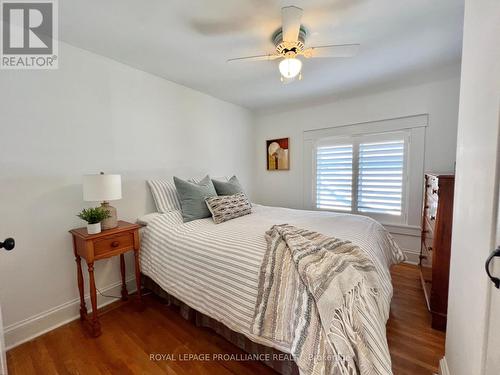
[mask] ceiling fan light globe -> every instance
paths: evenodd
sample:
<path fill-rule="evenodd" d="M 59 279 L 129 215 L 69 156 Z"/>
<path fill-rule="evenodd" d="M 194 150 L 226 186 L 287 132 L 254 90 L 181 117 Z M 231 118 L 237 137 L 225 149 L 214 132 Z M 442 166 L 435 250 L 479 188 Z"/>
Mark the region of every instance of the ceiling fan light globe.
<path fill-rule="evenodd" d="M 279 70 L 282 76 L 288 79 L 296 77 L 301 71 L 302 67 L 302 61 L 296 58 L 287 58 L 283 60 L 282 60 L 279 65 Z"/>

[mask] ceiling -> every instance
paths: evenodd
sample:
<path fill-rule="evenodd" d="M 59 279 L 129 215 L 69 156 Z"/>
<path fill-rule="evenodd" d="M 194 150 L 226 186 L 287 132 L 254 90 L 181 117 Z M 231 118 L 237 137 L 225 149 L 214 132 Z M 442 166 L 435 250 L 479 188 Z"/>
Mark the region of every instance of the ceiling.
<path fill-rule="evenodd" d="M 60 36 L 63 41 L 225 100 L 248 108 L 261 110 L 324 98 L 411 75 L 420 74 L 423 78 L 439 67 L 459 61 L 461 52 L 463 9 L 463 0 L 187 0 L 65 0 L 59 2 Z M 304 9 L 303 24 L 310 32 L 305 45 L 361 43 L 360 51 L 356 57 L 345 59 L 312 59 L 304 61 L 303 80 L 285 85 L 281 83 L 276 61 L 226 63 L 228 58 L 274 52 L 274 47 L 270 39 L 271 35 L 281 24 L 280 8 L 284 5 L 297 5 Z"/>

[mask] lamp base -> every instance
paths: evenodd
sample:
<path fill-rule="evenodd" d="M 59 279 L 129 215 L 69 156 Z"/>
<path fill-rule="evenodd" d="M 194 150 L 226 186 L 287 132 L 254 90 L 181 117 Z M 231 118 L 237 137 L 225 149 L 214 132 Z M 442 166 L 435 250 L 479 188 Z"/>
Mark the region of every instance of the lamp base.
<path fill-rule="evenodd" d="M 101 202 L 101 207 L 105 209 L 109 212 L 111 216 L 108 218 L 102 221 L 101 224 L 102 230 L 106 230 L 115 228 L 118 226 L 117 215 L 117 211 L 114 207 L 109 205 L 109 202 Z"/>

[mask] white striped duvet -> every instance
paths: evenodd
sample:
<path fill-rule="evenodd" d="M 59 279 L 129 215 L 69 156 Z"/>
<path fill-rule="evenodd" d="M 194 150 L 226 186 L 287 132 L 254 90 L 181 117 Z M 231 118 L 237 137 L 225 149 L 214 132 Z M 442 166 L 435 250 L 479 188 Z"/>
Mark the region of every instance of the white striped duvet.
<path fill-rule="evenodd" d="M 221 322 L 231 329 L 245 335 L 254 341 L 289 353 L 289 348 L 283 347 L 278 343 L 252 335 L 250 329 L 256 303 L 259 271 L 266 248 L 265 232 L 274 224 L 289 224 L 339 238 L 351 241 L 360 247 L 373 261 L 381 279 L 383 297 L 390 301 L 392 294 L 389 266 L 405 258 L 390 236 L 380 224 L 369 218 L 362 216 L 313 211 L 306 211 L 254 205 L 251 214 L 216 225 L 210 218 L 183 223 L 181 213 L 177 211 L 149 216 L 146 227 L 143 232 L 141 253 L 142 271 L 168 292 L 193 308 Z"/>

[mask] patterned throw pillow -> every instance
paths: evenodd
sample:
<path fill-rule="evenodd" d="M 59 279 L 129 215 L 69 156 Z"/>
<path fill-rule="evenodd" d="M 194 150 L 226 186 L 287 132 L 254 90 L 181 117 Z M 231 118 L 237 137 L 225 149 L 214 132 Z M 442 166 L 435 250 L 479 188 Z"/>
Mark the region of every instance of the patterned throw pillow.
<path fill-rule="evenodd" d="M 208 208 L 212 214 L 213 220 L 217 224 L 242 216 L 246 215 L 251 213 L 251 205 L 248 199 L 244 193 L 239 193 L 234 195 L 222 196 L 218 196 L 210 197 L 205 199 Z"/>

